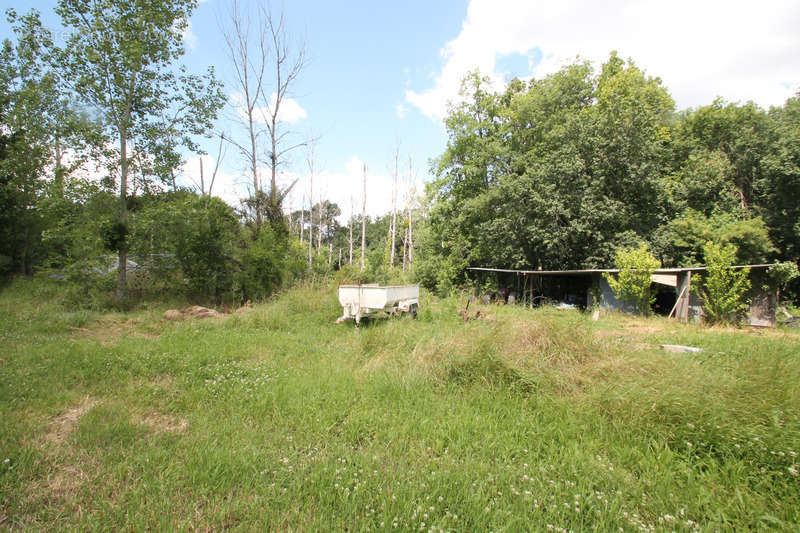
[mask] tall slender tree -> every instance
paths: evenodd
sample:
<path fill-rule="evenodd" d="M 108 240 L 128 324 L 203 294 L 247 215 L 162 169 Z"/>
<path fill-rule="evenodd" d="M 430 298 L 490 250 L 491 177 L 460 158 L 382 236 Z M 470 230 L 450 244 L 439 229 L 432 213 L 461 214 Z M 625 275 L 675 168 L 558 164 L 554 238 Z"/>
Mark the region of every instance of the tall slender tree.
<path fill-rule="evenodd" d="M 60 0 L 56 9 L 65 27 L 73 31 L 66 40 L 67 45 L 59 54 L 59 63 L 76 94 L 99 114 L 102 120 L 104 143 L 113 141 L 117 147 L 111 150 L 112 170 L 119 184 L 119 206 L 112 241 L 118 252 L 117 300 L 125 299 L 127 279 L 129 181 L 135 169 L 135 145 L 145 150 L 161 149 L 173 156 L 182 145 L 197 150 L 191 136 L 207 132 L 225 99 L 211 69 L 203 76 L 189 75 L 175 64 L 184 53 L 183 35 L 196 2 L 192 0 Z M 180 161 L 180 157 L 170 157 L 171 161 Z M 170 144 L 164 144 L 163 139 L 171 139 Z"/>
<path fill-rule="evenodd" d="M 392 215 L 390 227 L 391 237 L 390 260 L 390 267 L 394 266 L 396 243 L 397 203 L 399 160 L 400 144 L 398 142 L 395 148 L 394 154 L 394 168 L 393 175 L 392 198 Z"/>
<path fill-rule="evenodd" d="M 361 259 L 360 270 L 363 271 L 365 267 L 366 229 L 366 207 L 367 199 L 366 201 L 367 187 L 367 174 L 366 163 L 363 166 L 363 185 L 362 208 L 362 213 L 361 244 Z"/>

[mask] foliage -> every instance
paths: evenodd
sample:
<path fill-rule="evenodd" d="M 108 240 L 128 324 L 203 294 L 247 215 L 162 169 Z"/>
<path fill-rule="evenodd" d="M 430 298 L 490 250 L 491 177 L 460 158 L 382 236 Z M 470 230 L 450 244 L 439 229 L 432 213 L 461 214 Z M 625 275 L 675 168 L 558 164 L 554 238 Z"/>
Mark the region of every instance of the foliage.
<path fill-rule="evenodd" d="M 763 216 L 768 225 L 771 238 L 778 248 L 782 259 L 796 261 L 800 258 L 800 202 L 798 202 L 798 191 L 800 191 L 800 93 L 787 101 L 783 107 L 771 109 L 769 117 L 772 121 L 773 140 L 763 162 L 764 178 L 760 185 L 765 197 Z"/>
<path fill-rule="evenodd" d="M 300 278 L 306 267 L 306 250 L 296 241 L 290 240 L 284 231 L 274 229 L 273 224 L 267 223 L 257 233 L 254 239 L 239 250 L 237 257 L 239 268 L 236 275 L 235 291 L 240 301 L 261 301 L 282 287 L 290 284 Z"/>
<path fill-rule="evenodd" d="M 708 216 L 689 208 L 682 217 L 671 220 L 667 225 L 667 230 L 671 243 L 683 259 L 679 262 L 684 266 L 695 266 L 705 264 L 704 249 L 706 243 L 710 241 L 720 244 L 733 244 L 738 252 L 734 261 L 738 264 L 755 264 L 765 262 L 776 250 L 770 241 L 768 228 L 760 216 L 747 219 L 738 218 L 729 213 L 719 212 Z"/>
<path fill-rule="evenodd" d="M 190 75 L 174 64 L 184 53 L 182 33 L 196 4 L 195 0 L 128 0 L 100 3 L 89 0 L 60 0 L 56 9 L 65 27 L 71 30 L 66 48 L 53 51 L 64 79 L 69 80 L 71 89 L 83 103 L 93 108 L 100 116 L 102 131 L 99 141 L 110 158 L 112 173 L 119 185 L 119 211 L 115 241 L 119 252 L 117 299 L 124 299 L 127 281 L 127 252 L 129 177 L 137 175 L 144 180 L 155 177 L 169 183 L 181 159 L 177 149 L 182 146 L 197 151 L 193 138 L 209 129 L 225 99 L 211 69 L 203 76 Z"/>
<path fill-rule="evenodd" d="M 620 249 L 615 256 L 615 266 L 620 272 L 615 276 L 607 273 L 603 274 L 610 287 L 620 299 L 634 304 L 638 312 L 647 316 L 656 297 L 651 293 L 651 276 L 654 270 L 660 267 L 660 263 L 650 252 L 646 244 L 642 243 L 638 248 Z"/>
<path fill-rule="evenodd" d="M 589 63 L 575 63 L 548 77 L 528 83 L 513 81 L 503 95 L 492 93 L 488 81 L 472 74 L 464 83 L 465 102 L 453 110 L 446 123 L 450 137 L 447 149 L 436 165 L 437 179 L 429 188 L 431 230 L 445 246 L 431 248 L 432 253 L 449 259 L 423 258 L 435 264 L 459 262 L 466 265 L 511 268 L 572 268 L 606 266 L 619 246 L 630 242 L 630 234 L 647 237 L 663 222 L 665 210 L 659 172 L 668 157 L 669 121 L 674 104 L 658 79 L 647 76 L 631 62 L 625 63 L 613 53 L 599 75 L 594 73 Z M 457 268 L 451 277 L 441 283 L 453 283 L 460 272 Z"/>
<path fill-rule="evenodd" d="M 773 264 L 767 271 L 767 276 L 773 287 L 777 287 L 778 291 L 777 300 L 779 305 L 781 302 L 781 292 L 786 290 L 789 283 L 796 279 L 800 278 L 800 272 L 796 263 L 788 261 L 784 261 Z"/>
<path fill-rule="evenodd" d="M 720 244 L 709 241 L 704 247 L 704 252 L 707 268 L 706 274 L 694 277 L 693 281 L 692 290 L 703 299 L 703 306 L 706 320 L 712 323 L 723 322 L 734 322 L 738 320 L 738 315 L 747 309 L 748 302 L 746 297 L 750 289 L 749 268 L 736 269 L 730 268 L 734 263 L 737 251 L 734 244 Z"/>

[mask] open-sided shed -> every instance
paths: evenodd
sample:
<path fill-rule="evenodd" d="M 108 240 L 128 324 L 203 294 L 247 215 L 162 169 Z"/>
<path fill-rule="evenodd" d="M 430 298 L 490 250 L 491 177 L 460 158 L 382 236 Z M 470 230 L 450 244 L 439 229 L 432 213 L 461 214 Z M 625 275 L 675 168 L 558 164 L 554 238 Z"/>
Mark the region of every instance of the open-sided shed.
<path fill-rule="evenodd" d="M 618 274 L 620 269 L 538 270 L 522 270 L 476 267 L 469 268 L 474 272 L 492 273 L 513 282 L 508 284 L 522 287 L 522 300 L 532 306 L 542 299 L 571 303 L 583 307 L 592 306 L 595 293 L 600 295 L 600 307 L 609 310 L 633 311 L 633 305 L 618 300 L 602 274 Z M 661 268 L 654 270 L 651 279 L 656 286 L 656 312 L 686 321 L 702 316 L 702 300 L 689 289 L 693 276 L 706 271 L 707 267 Z M 757 326 L 775 326 L 777 292 L 774 287 L 765 287 L 767 269 L 773 264 L 734 265 L 732 269 L 750 269 L 751 287 L 748 323 Z"/>

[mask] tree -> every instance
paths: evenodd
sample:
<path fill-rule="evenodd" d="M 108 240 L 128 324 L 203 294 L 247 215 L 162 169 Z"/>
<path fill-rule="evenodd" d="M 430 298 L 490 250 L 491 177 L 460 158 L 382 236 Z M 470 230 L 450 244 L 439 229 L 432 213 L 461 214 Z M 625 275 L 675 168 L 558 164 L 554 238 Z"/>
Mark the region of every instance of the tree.
<path fill-rule="evenodd" d="M 720 154 L 727 163 L 721 170 L 729 188 L 734 191 L 737 198 L 740 217 L 749 217 L 753 204 L 758 201 L 760 182 L 763 176 L 762 161 L 769 139 L 769 116 L 753 102 L 742 105 L 727 102 L 718 98 L 710 105 L 701 107 L 687 115 L 682 128 L 690 135 L 693 148 L 712 154 Z"/>
<path fill-rule="evenodd" d="M 708 217 L 692 209 L 687 209 L 683 215 L 668 222 L 665 228 L 671 242 L 675 247 L 675 252 L 683 259 L 679 262 L 685 266 L 697 266 L 705 263 L 704 252 L 707 243 L 711 241 L 721 245 L 730 243 L 736 247 L 736 263 L 741 264 L 751 264 L 765 262 L 776 250 L 770 240 L 767 226 L 760 217 L 743 219 L 730 212 L 717 212 Z"/>
<path fill-rule="evenodd" d="M 782 108 L 775 108 L 770 111 L 770 116 L 773 122 L 773 140 L 768 153 L 763 160 L 764 180 L 760 183 L 764 194 L 763 217 L 769 228 L 770 236 L 779 249 L 782 260 L 800 261 L 800 203 L 797 198 L 800 187 L 800 93 L 787 100 Z"/>
<path fill-rule="evenodd" d="M 145 176 L 142 162 L 149 156 L 171 161 L 170 167 L 180 160 L 177 151 L 181 145 L 197 151 L 191 137 L 209 130 L 224 99 L 211 68 L 203 77 L 187 74 L 184 68 L 176 69 L 175 62 L 184 54 L 182 35 L 196 2 L 192 0 L 121 0 L 117 1 L 77 0 L 60 0 L 56 9 L 65 27 L 73 30 L 67 39 L 67 45 L 58 55 L 59 62 L 75 93 L 100 115 L 104 141 L 117 145 L 109 150 L 113 165 L 112 171 L 119 183 L 118 216 L 113 230 L 117 235 L 118 251 L 117 300 L 125 299 L 127 275 L 129 181 L 137 168 Z"/>
<path fill-rule="evenodd" d="M 660 267 L 660 263 L 649 251 L 647 245 L 643 243 L 639 247 L 618 251 L 615 257 L 615 265 L 619 272 L 616 277 L 604 272 L 604 277 L 619 299 L 635 304 L 638 312 L 644 315 L 649 315 L 651 306 L 654 300 L 651 290 L 651 276 L 654 270 Z"/>
<path fill-rule="evenodd" d="M 392 191 L 392 218 L 390 226 L 391 239 L 390 254 L 390 267 L 394 267 L 394 263 L 396 246 L 396 236 L 397 230 L 396 226 L 397 222 L 397 203 L 398 183 L 399 159 L 400 145 L 398 140 L 393 156 L 394 160 L 394 165 Z M 404 253 L 403 260 L 405 264 L 405 255 Z"/>
<path fill-rule="evenodd" d="M 367 176 L 366 163 L 363 166 L 363 185 L 362 208 L 362 218 L 361 241 L 361 256 L 360 271 L 364 271 L 365 267 L 366 239 L 366 207 L 367 199 L 366 201 L 367 185 Z"/>
<path fill-rule="evenodd" d="M 703 304 L 706 320 L 712 323 L 719 322 L 732 322 L 737 320 L 737 315 L 747 309 L 748 304 L 746 296 L 750 288 L 749 268 L 737 269 L 730 268 L 734 263 L 737 251 L 735 246 L 731 244 L 720 245 L 709 241 L 704 248 L 707 270 L 705 275 L 696 276 L 693 281 L 692 290 L 703 299 Z"/>
<path fill-rule="evenodd" d="M 239 101 L 234 103 L 242 112 L 248 139 L 243 143 L 235 143 L 247 161 L 251 175 L 253 192 L 250 203 L 255 214 L 256 228 L 262 227 L 264 214 L 271 223 L 283 223 L 282 203 L 297 180 L 282 189 L 277 182 L 279 169 L 286 164 L 288 155 L 291 151 L 304 146 L 305 142 L 290 142 L 291 131 L 287 130 L 281 113 L 293 87 L 306 64 L 305 44 L 294 47 L 290 44 L 283 12 L 275 17 L 266 5 L 260 5 L 256 13 L 241 10 L 238 2 L 233 2 L 229 11 L 227 26 L 222 29 L 240 97 Z M 266 162 L 270 170 L 269 189 L 265 190 L 259 167 L 260 162 Z"/>
<path fill-rule="evenodd" d="M 42 25 L 38 12 L 34 11 L 22 16 L 10 9 L 5 12 L 17 38 L 16 42 L 5 39 L 0 50 L 0 153 L 0 255 L 0 272 L 9 270 L 31 275 L 34 266 L 50 254 L 42 245 L 42 233 L 57 222 L 43 215 L 43 202 L 54 208 L 64 196 L 66 182 L 71 172 L 83 162 L 85 155 L 85 140 L 91 136 L 91 122 L 77 112 L 74 105 L 64 94 L 58 77 L 50 65 L 53 36 Z M 63 154 L 70 151 L 70 160 L 66 161 Z"/>

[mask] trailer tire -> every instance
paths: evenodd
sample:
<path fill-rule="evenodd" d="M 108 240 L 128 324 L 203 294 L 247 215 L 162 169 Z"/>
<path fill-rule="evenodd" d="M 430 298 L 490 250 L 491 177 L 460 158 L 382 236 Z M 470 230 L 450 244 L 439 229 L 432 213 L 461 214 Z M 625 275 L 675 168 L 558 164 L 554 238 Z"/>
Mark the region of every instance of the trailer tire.
<path fill-rule="evenodd" d="M 416 319 L 417 317 L 418 309 L 418 305 L 416 304 L 412 304 L 409 308 L 409 314 L 410 314 L 412 318 Z"/>

